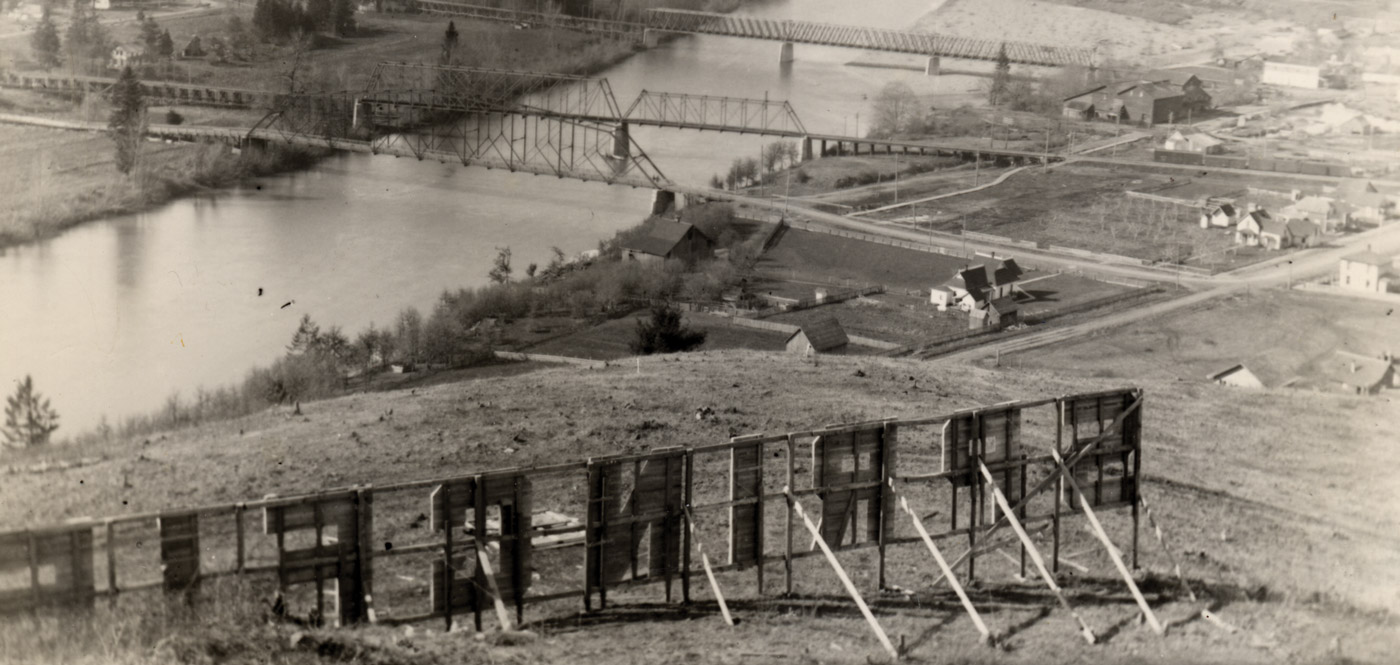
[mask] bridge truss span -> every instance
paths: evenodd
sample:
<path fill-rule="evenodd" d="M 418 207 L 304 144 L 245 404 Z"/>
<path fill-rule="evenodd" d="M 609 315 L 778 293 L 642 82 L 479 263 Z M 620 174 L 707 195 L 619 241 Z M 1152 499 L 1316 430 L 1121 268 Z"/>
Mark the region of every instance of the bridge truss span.
<path fill-rule="evenodd" d="M 640 40 L 647 26 L 633 22 L 584 18 L 558 13 L 535 12 L 489 7 L 445 0 L 416 0 L 415 4 L 421 12 L 511 23 L 523 29 L 550 28 L 609 35 L 616 38 Z"/>
<path fill-rule="evenodd" d="M 434 109 L 473 112 L 497 112 L 593 119 L 616 122 L 622 114 L 607 80 L 562 74 L 403 62 L 384 62 L 376 65 L 364 95 L 364 100 L 394 104 L 412 103 L 429 105 Z"/>
<path fill-rule="evenodd" d="M 622 115 L 624 120 L 630 123 L 704 130 L 800 137 L 807 133 L 790 102 L 742 98 L 644 91 Z"/>
<path fill-rule="evenodd" d="M 972 39 L 929 33 L 829 24 L 806 21 L 783 20 L 675 9 L 648 9 L 646 26 L 654 30 L 717 35 L 934 56 L 995 61 L 1004 45 L 1011 63 L 1056 66 L 1093 65 L 1093 51 L 1089 49 L 1009 41 Z"/>

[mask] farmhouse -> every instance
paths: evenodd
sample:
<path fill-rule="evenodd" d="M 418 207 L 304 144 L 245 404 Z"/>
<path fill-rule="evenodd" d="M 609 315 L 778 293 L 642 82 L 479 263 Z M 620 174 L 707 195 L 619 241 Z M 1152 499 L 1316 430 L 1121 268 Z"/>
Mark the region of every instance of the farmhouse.
<path fill-rule="evenodd" d="M 693 225 L 683 222 L 653 221 L 644 227 L 643 231 L 637 236 L 626 240 L 621 244 L 624 258 L 642 261 L 663 261 L 671 259 L 677 259 L 689 265 L 698 261 L 712 258 L 714 253 L 713 241 Z"/>
<path fill-rule="evenodd" d="M 834 318 L 827 318 L 801 327 L 786 340 L 785 347 L 788 352 L 804 355 L 821 353 L 830 354 L 842 353 L 849 344 L 849 338 L 839 322 Z"/>
<path fill-rule="evenodd" d="M 1396 279 L 1391 269 L 1392 259 L 1368 250 L 1368 251 L 1343 258 L 1339 263 L 1338 286 L 1343 289 L 1375 293 L 1387 293 L 1391 282 Z"/>
<path fill-rule="evenodd" d="M 1375 395 L 1383 388 L 1395 387 L 1395 374 L 1393 362 L 1389 355 L 1379 358 L 1369 357 L 1338 350 L 1333 357 L 1323 362 L 1320 371 L 1323 387 L 1345 393 Z"/>
<path fill-rule="evenodd" d="M 1236 226 L 1235 243 L 1248 246 L 1256 246 L 1260 244 L 1260 235 L 1266 222 L 1272 221 L 1272 218 L 1265 209 L 1253 209 L 1242 216 Z"/>
<path fill-rule="evenodd" d="M 111 53 L 110 68 L 119 70 L 129 66 L 135 66 L 144 63 L 147 57 L 145 46 L 135 45 L 127 45 L 123 44 L 115 46 Z"/>
<path fill-rule="evenodd" d="M 1308 220 L 1302 219 L 1290 219 L 1272 218 L 1261 223 L 1258 235 L 1258 243 L 1267 249 L 1276 250 L 1286 249 L 1292 247 L 1306 247 L 1314 245 L 1319 235 L 1319 227 Z"/>
<path fill-rule="evenodd" d="M 1263 382 L 1242 363 L 1238 363 L 1207 376 L 1207 380 L 1220 385 L 1248 388 L 1264 388 Z"/>
<path fill-rule="evenodd" d="M 1216 227 L 1225 228 L 1235 226 L 1239 220 L 1237 209 L 1231 204 L 1226 203 L 1206 208 L 1202 213 L 1200 220 L 1200 228 Z"/>
<path fill-rule="evenodd" d="M 942 285 L 931 290 L 930 302 L 943 311 L 951 304 L 957 303 L 960 310 L 968 312 L 981 307 L 989 300 L 1008 297 L 1014 294 L 1016 284 L 1024 273 L 1013 258 L 993 259 L 984 264 L 976 264 L 963 269 Z"/>
<path fill-rule="evenodd" d="M 1207 154 L 1219 154 L 1224 152 L 1223 141 L 1203 132 L 1176 130 L 1162 143 L 1165 150 L 1195 152 Z"/>

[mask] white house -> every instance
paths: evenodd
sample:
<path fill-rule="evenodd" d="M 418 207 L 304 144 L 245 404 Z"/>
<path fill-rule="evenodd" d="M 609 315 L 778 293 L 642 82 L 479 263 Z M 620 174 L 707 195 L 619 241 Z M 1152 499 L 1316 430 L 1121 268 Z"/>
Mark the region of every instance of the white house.
<path fill-rule="evenodd" d="M 1293 87 L 1316 89 L 1320 87 L 1321 75 L 1320 68 L 1316 66 L 1273 61 L 1264 61 L 1260 82 L 1266 84 Z"/>
<path fill-rule="evenodd" d="M 1341 225 L 1343 219 L 1338 207 L 1331 199 L 1319 196 L 1305 196 L 1279 211 L 1278 217 L 1287 220 L 1308 220 L 1318 225 L 1323 232 L 1330 233 L 1337 227 Z"/>
<path fill-rule="evenodd" d="M 1242 216 L 1236 226 L 1235 239 L 1236 244 L 1251 246 L 1259 246 L 1260 238 L 1264 224 L 1273 219 L 1265 209 L 1254 209 Z"/>
<path fill-rule="evenodd" d="M 1226 228 L 1234 226 L 1239 222 L 1238 210 L 1231 204 L 1226 203 L 1211 207 L 1204 210 L 1200 218 L 1200 228 L 1206 228 L 1215 227 Z"/>
<path fill-rule="evenodd" d="M 990 300 L 1014 296 L 1015 286 L 1024 272 L 1013 258 L 996 259 L 989 257 L 989 263 L 972 265 L 960 271 L 942 285 L 931 290 L 930 302 L 943 310 L 956 301 L 961 311 L 970 311 L 981 306 Z"/>
<path fill-rule="evenodd" d="M 1395 277 L 1391 271 L 1392 259 L 1369 250 L 1340 260 L 1337 286 L 1344 289 L 1376 293 L 1386 293 Z"/>
<path fill-rule="evenodd" d="M 1188 131 L 1176 130 L 1164 142 L 1163 146 L 1165 150 L 1197 152 L 1208 154 L 1218 154 L 1224 151 L 1223 141 L 1207 134 L 1197 131 Z"/>
<path fill-rule="evenodd" d="M 1243 364 L 1236 364 L 1207 376 L 1208 380 L 1220 385 L 1249 388 L 1264 388 L 1263 382 Z"/>

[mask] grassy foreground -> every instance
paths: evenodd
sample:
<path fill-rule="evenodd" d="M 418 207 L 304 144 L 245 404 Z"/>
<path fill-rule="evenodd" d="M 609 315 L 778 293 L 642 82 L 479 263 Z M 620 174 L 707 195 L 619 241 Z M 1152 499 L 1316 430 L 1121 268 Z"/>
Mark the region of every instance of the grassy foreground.
<path fill-rule="evenodd" d="M 1386 424 L 1400 421 L 1400 406 L 1391 401 L 1275 391 L 1250 393 L 1150 376 L 1138 383 L 1146 390 L 1144 490 L 1203 601 L 1194 605 L 1170 593 L 1170 566 L 1144 526 L 1143 564 L 1158 616 L 1177 624 L 1164 640 L 1132 622 L 1136 612 L 1103 554 L 1074 555 L 1090 572 L 1064 580 L 1073 602 L 1102 638 L 1091 648 L 1077 638 L 1071 618 L 1034 582 L 1016 583 L 991 555 L 972 596 L 992 630 L 1004 636 L 1000 651 L 976 647 L 976 633 L 946 588 L 928 589 L 934 567 L 926 552 L 910 546 L 891 550 L 891 581 L 913 591 L 909 597 L 878 594 L 869 551 L 840 555 L 889 633 L 906 637 L 912 659 L 927 662 L 1386 662 L 1399 645 L 1400 575 L 1396 490 L 1382 472 L 1400 461 Z M 1125 381 L 1022 368 L 976 368 L 874 358 L 824 358 L 819 365 L 778 354 L 726 351 L 655 357 L 598 370 L 545 366 L 524 374 L 487 373 L 477 380 L 301 404 L 304 416 L 278 411 L 98 448 L 66 447 L 41 452 L 65 458 L 102 457 L 97 464 L 40 474 L 12 474 L 0 489 L 6 529 L 67 518 L 211 503 L 355 483 L 388 482 L 722 440 L 734 434 L 784 431 L 834 422 L 943 413 L 969 406 L 1121 386 Z M 700 580 L 695 608 L 660 605 L 656 589 L 617 594 L 606 612 L 587 616 L 531 610 L 523 645 L 456 634 L 371 630 L 314 633 L 295 642 L 289 628 L 263 627 L 254 601 L 184 620 L 147 605 L 113 618 L 100 609 L 89 631 L 21 620 L 0 628 L 0 651 L 34 662 L 551 662 L 863 662 L 879 648 L 826 567 L 806 559 L 795 599 L 755 595 L 748 573 L 720 576 L 741 626 L 725 628 Z M 1067 528 L 1067 552 L 1093 551 L 1079 519 Z M 1241 630 L 1230 634 L 1198 618 L 1204 605 Z M 1105 519 L 1123 545 L 1122 513 Z M 704 404 L 720 417 L 697 421 L 692 414 Z M 920 454 L 912 440 L 904 442 L 901 456 Z"/>

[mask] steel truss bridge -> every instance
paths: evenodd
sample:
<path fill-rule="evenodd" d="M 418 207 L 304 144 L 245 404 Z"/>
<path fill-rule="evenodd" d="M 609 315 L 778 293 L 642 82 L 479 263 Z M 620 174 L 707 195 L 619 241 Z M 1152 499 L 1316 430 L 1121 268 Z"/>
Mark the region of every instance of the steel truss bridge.
<path fill-rule="evenodd" d="M 929 56 L 996 61 L 1003 46 L 1011 63 L 1048 66 L 1094 66 L 1096 58 L 1093 49 L 1010 41 L 973 39 L 939 34 L 831 24 L 806 21 L 784 20 L 685 10 L 665 9 L 647 9 L 640 21 L 621 21 L 579 18 L 566 15 L 502 9 L 445 0 L 417 0 L 417 7 L 425 12 L 512 23 L 518 25 L 589 32 L 646 42 L 648 31 L 715 35 Z"/>
<path fill-rule="evenodd" d="M 156 104 L 198 105 L 237 108 L 272 108 L 280 94 L 254 90 L 216 87 L 163 81 L 140 81 L 144 98 Z M 0 75 L 0 86 L 62 93 L 107 95 L 116 82 L 115 78 L 84 76 L 70 76 L 31 72 L 19 72 L 4 70 Z"/>

